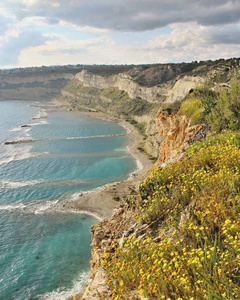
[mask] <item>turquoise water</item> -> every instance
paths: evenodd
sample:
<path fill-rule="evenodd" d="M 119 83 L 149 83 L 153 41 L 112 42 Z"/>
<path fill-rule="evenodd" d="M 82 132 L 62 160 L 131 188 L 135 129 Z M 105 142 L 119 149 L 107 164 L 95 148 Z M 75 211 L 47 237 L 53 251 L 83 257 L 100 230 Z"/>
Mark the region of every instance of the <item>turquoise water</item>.
<path fill-rule="evenodd" d="M 54 107 L 46 109 L 34 102 L 12 101 L 0 101 L 1 118 L 0 123 L 0 268 L 0 299 L 15 299 L 19 300 L 34 299 L 63 299 L 79 290 L 89 271 L 90 249 L 91 238 L 89 228 L 99 220 L 89 215 L 72 212 L 61 212 L 54 208 L 57 202 L 75 197 L 77 193 L 91 190 L 107 183 L 124 180 L 136 169 L 136 160 L 126 151 L 127 141 L 124 128 L 117 124 L 105 120 L 92 118 L 78 112 L 54 111 Z M 3 145 L 7 141 L 19 141 L 19 144 Z M 22 142 L 28 140 L 27 144 Z"/>

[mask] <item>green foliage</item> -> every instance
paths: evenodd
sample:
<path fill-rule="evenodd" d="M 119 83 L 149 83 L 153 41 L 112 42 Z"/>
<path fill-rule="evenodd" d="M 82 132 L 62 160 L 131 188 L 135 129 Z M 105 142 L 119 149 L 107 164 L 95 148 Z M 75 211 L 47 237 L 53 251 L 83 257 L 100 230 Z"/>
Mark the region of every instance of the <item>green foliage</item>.
<path fill-rule="evenodd" d="M 113 88 L 104 89 L 99 92 L 100 94 L 110 99 L 114 100 L 129 101 L 130 99 L 130 98 L 127 92 L 123 91 L 113 87 Z"/>
<path fill-rule="evenodd" d="M 137 122 L 136 120 L 132 119 L 127 119 L 126 121 L 135 126 L 142 135 L 145 136 L 146 132 L 146 122 Z"/>
<path fill-rule="evenodd" d="M 201 100 L 196 98 L 191 98 L 183 102 L 179 111 L 180 114 L 184 114 L 188 116 L 191 120 L 192 125 L 198 124 L 199 123 L 203 121 L 203 115 L 204 109 L 203 104 Z"/>
<path fill-rule="evenodd" d="M 126 119 L 126 121 L 133 125 L 136 125 L 138 122 L 136 120 L 132 119 Z"/>
<path fill-rule="evenodd" d="M 214 107 L 206 118 L 210 125 L 213 130 L 219 132 L 224 129 L 239 130 L 240 128 L 240 81 L 235 78 L 233 78 L 230 83 L 230 89 L 222 91 L 219 96 L 217 100 L 218 100 L 216 106 Z"/>
<path fill-rule="evenodd" d="M 217 102 L 217 93 L 210 89 L 208 85 L 204 85 L 199 87 L 198 87 L 191 91 L 185 101 L 181 103 L 181 107 L 180 107 L 179 111 L 181 114 L 185 114 L 190 118 L 193 125 L 198 124 L 205 121 L 206 114 L 207 116 L 215 106 Z"/>
<path fill-rule="evenodd" d="M 235 131 L 240 130 L 240 84 L 239 80 L 234 76 L 230 82 L 230 88 L 223 90 L 218 93 L 213 91 L 207 86 L 202 86 L 195 89 L 189 94 L 186 100 L 182 103 L 180 108 L 179 113 L 187 115 L 190 118 L 193 125 L 203 122 L 208 122 L 212 129 L 217 132 L 220 132 L 225 129 L 229 129 Z"/>
<path fill-rule="evenodd" d="M 186 151 L 189 157 L 190 157 L 201 150 L 200 149 L 219 144 L 224 145 L 230 141 L 231 144 L 239 148 L 240 148 L 240 136 L 239 134 L 233 135 L 234 134 L 230 131 L 227 131 L 222 134 L 210 133 L 207 135 L 207 139 L 201 140 L 196 142 L 189 147 Z"/>
<path fill-rule="evenodd" d="M 212 110 L 216 105 L 217 103 L 217 98 L 218 94 L 212 90 L 210 88 L 207 84 L 202 86 L 198 87 L 191 91 L 188 96 L 186 100 L 182 103 L 180 108 L 179 111 L 181 114 L 185 114 L 190 118 L 193 125 L 201 123 L 206 121 L 206 117 Z"/>
<path fill-rule="evenodd" d="M 162 107 L 162 110 L 171 113 L 179 111 L 179 110 L 181 106 L 182 101 L 176 101 L 172 103 L 164 103 Z"/>

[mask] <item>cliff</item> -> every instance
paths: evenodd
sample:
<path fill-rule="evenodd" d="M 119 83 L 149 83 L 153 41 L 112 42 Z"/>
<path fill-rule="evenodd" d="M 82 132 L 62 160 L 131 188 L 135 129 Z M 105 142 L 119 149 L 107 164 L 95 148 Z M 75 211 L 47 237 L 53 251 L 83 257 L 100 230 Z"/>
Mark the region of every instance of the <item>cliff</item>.
<path fill-rule="evenodd" d="M 159 165 L 170 162 L 171 161 L 178 160 L 185 151 L 191 142 L 205 138 L 208 128 L 206 124 L 197 125 L 191 126 L 191 120 L 185 115 L 180 115 L 177 113 L 169 114 L 169 112 L 164 111 L 160 111 L 157 116 L 156 122 L 158 129 L 159 135 L 165 138 L 158 149 L 160 154 L 156 164 Z"/>
<path fill-rule="evenodd" d="M 162 141 L 162 137 L 159 137 L 158 131 L 154 120 L 158 110 L 165 106 L 181 101 L 193 88 L 202 84 L 208 81 L 216 81 L 220 84 L 228 82 L 233 73 L 239 69 L 240 58 L 235 58 L 226 60 L 222 59 L 215 61 L 205 61 L 186 63 L 173 64 L 133 65 L 116 65 L 112 66 L 102 65 L 93 65 L 57 66 L 7 70 L 2 70 L 0 77 L 0 99 L 13 99 L 34 100 L 59 99 L 61 104 L 66 104 L 75 109 L 100 111 L 119 118 L 127 119 L 137 127 L 145 137 L 143 142 L 138 146 L 155 160 L 159 154 L 159 146 Z"/>
<path fill-rule="evenodd" d="M 106 282 L 104 272 L 101 264 L 103 257 L 109 254 L 114 253 L 116 245 L 121 245 L 126 237 L 134 236 L 139 239 L 148 235 L 151 229 L 149 225 L 136 221 L 136 217 L 139 212 L 140 207 L 143 203 L 143 200 L 140 195 L 135 195 L 128 199 L 126 203 L 122 204 L 118 209 L 115 209 L 111 219 L 104 220 L 91 227 L 92 241 L 92 249 L 91 276 L 92 280 L 79 299 L 102 299 L 96 295 L 103 295 L 104 299 L 108 298 L 110 294 L 110 291 Z M 175 113 L 171 114 L 165 111 L 160 111 L 156 118 L 156 122 L 159 136 L 164 137 L 164 141 L 160 144 L 160 154 L 156 165 L 169 163 L 170 160 L 179 160 L 184 151 L 192 141 L 201 139 L 206 136 L 207 129 L 206 125 L 200 125 L 192 126 L 189 118 Z M 134 292 L 132 296 L 139 297 L 136 299 L 147 299 Z"/>
<path fill-rule="evenodd" d="M 203 62 L 197 62 L 177 64 L 166 64 L 135 66 L 129 66 L 129 69 L 117 72 L 107 72 L 94 71 L 94 69 L 84 69 L 74 75 L 74 79 L 70 81 L 62 90 L 62 101 L 68 104 L 75 109 L 100 111 L 119 118 L 127 119 L 138 128 L 145 137 L 143 142 L 138 146 L 155 159 L 159 156 L 159 147 L 163 139 L 164 134 L 159 134 L 155 121 L 155 117 L 160 109 L 171 105 L 184 99 L 192 89 L 207 82 L 212 82 L 216 87 L 224 83 L 228 82 L 233 73 L 239 70 L 240 59 L 231 59 L 229 60 L 223 60 Z"/>
<path fill-rule="evenodd" d="M 64 69 L 59 73 L 41 75 L 27 72 L 24 76 L 20 76 L 16 73 L 3 74 L 0 78 L 0 97 L 4 99 L 38 99 L 55 97 L 62 93 L 58 100 L 74 109 L 98 110 L 111 115 L 126 119 L 140 130 L 145 137 L 139 148 L 158 158 L 153 174 L 147 177 L 140 194 L 136 191 L 115 211 L 110 219 L 104 220 L 91 228 L 92 242 L 91 283 L 77 299 L 107 299 L 112 292 L 108 287 L 102 265 L 107 257 L 112 257 L 119 245 L 123 245 L 126 238 L 134 237 L 136 243 L 151 243 L 154 248 L 154 243 L 145 239 L 153 229 L 157 231 L 154 242 L 172 236 L 173 231 L 190 218 L 190 214 L 196 204 L 192 199 L 192 195 L 199 197 L 197 188 L 202 184 L 201 179 L 210 174 L 207 178 L 210 182 L 214 178 L 210 170 L 212 165 L 217 165 L 216 154 L 212 155 L 212 162 L 200 154 L 202 161 L 198 162 L 198 154 L 194 158 L 204 171 L 198 177 L 198 173 L 184 174 L 185 170 L 192 170 L 190 161 L 185 160 L 183 167 L 171 170 L 171 178 L 175 178 L 175 171 L 181 180 L 174 186 L 171 201 L 166 196 L 173 185 L 173 181 L 168 181 L 169 176 L 165 176 L 163 187 L 164 192 L 163 196 L 164 203 L 160 203 L 159 207 L 154 207 L 156 191 L 155 187 L 161 175 L 157 174 L 161 167 L 175 161 L 184 160 L 182 154 L 194 140 L 198 140 L 206 136 L 208 129 L 206 125 L 192 125 L 189 118 L 176 112 L 173 108 L 176 102 L 187 96 L 191 90 L 207 81 L 212 81 L 213 87 L 227 85 L 232 74 L 239 70 L 240 59 L 233 59 L 203 62 L 194 62 L 190 64 L 169 64 L 145 66 L 127 66 L 115 67 L 103 66 L 89 67 L 81 66 L 67 71 Z M 147 299 L 141 294 L 148 293 L 138 286 L 138 291 L 131 289 L 127 296 L 138 299 Z M 212 214 L 213 219 L 226 214 L 220 203 L 221 208 L 215 207 Z M 179 182 L 183 183 L 185 179 L 197 178 L 196 189 L 192 183 L 179 188 Z M 171 227 L 164 229 L 158 227 L 161 222 L 165 224 L 174 220 L 176 228 Z M 192 236 L 182 228 L 178 236 L 185 236 L 187 243 Z M 219 227 L 211 224 L 212 228 L 208 235 L 219 233 Z M 214 191 L 214 185 L 220 184 L 216 181 L 212 183 L 212 188 L 203 192 L 202 199 L 210 191 Z M 192 220 L 199 222 L 193 226 L 196 228 L 202 222 L 196 214 Z M 209 197 L 200 209 L 199 215 L 213 197 Z M 207 225 L 191 235 L 199 234 L 209 227 Z M 223 156 L 220 149 L 218 154 L 220 159 L 228 156 L 225 152 Z M 175 203 L 175 207 L 162 208 L 169 203 Z M 149 273 L 144 280 L 148 280 L 152 271 L 153 259 Z M 227 174 L 219 172 L 224 175 L 221 179 L 223 183 Z M 232 184 L 231 188 L 237 186 L 237 181 Z M 174 253 L 175 244 L 169 253 Z M 124 270 L 124 261 L 120 268 Z M 226 143 L 229 147 L 230 138 Z M 168 217 L 170 209 L 172 215 Z M 139 211 L 143 212 L 139 218 Z M 123 282 L 119 280 L 119 287 Z M 181 280 L 184 284 L 184 275 Z M 144 211 L 144 207 L 150 209 Z M 195 245 L 199 242 L 194 240 Z M 154 205 L 148 207 L 149 203 Z M 226 147 L 226 151 L 230 150 Z"/>
<path fill-rule="evenodd" d="M 169 108 L 158 112 L 155 123 L 159 136 L 164 138 L 159 149 L 159 157 L 155 165 L 135 194 L 130 195 L 114 212 L 112 217 L 99 223 L 91 228 L 92 240 L 91 282 L 78 299 L 203 299 L 211 298 L 228 299 L 239 299 L 240 290 L 239 271 L 239 259 L 240 243 L 239 198 L 240 184 L 239 179 L 240 151 L 239 119 L 240 97 L 240 81 L 235 77 L 231 80 L 229 88 L 215 91 L 205 87 L 197 88 L 188 95 L 178 111 Z M 222 125 L 217 131 L 233 129 L 238 133 L 229 132 L 212 133 L 206 138 L 210 126 Z M 196 120 L 204 120 L 201 125 L 183 114 L 184 110 Z"/>
<path fill-rule="evenodd" d="M 157 103 L 164 102 L 169 103 L 174 102 L 183 98 L 189 91 L 192 88 L 203 83 L 204 79 L 200 77 L 186 76 L 176 81 L 176 83 L 170 82 L 165 82 L 160 85 L 149 87 L 143 86 L 134 81 L 132 77 L 129 74 L 123 73 L 118 74 L 107 77 L 103 77 L 98 75 L 93 74 L 87 71 L 83 70 L 83 71 L 75 75 L 75 80 L 78 81 L 77 85 L 84 87 L 89 87 L 102 90 L 112 88 L 116 88 L 128 94 L 129 98 L 140 98 L 150 103 Z"/>
<path fill-rule="evenodd" d="M 61 74 L 46 74 L 42 75 L 38 74 L 34 74 L 34 76 L 23 76 L 20 74 L 14 76 L 10 75 L 0 75 L 0 99 L 25 100 L 49 100 L 60 95 L 61 89 L 66 85 L 68 81 L 72 80 L 74 76 L 69 73 Z"/>
<path fill-rule="evenodd" d="M 89 100 L 93 96 L 100 96 L 94 92 L 97 90 L 107 90 L 113 88 L 121 92 L 117 96 L 117 100 L 121 99 L 124 93 L 131 99 L 137 100 L 141 102 L 141 107 L 146 108 L 146 103 L 170 103 L 182 99 L 188 92 L 193 87 L 202 83 L 207 79 L 217 79 L 220 83 L 227 82 L 232 75 L 239 66 L 240 58 L 233 58 L 226 60 L 222 59 L 214 61 L 204 61 L 187 63 L 171 64 L 135 65 L 76 65 L 26 68 L 22 68 L 6 70 L 0 70 L 0 99 L 38 99 L 40 100 L 44 98 L 51 99 L 60 95 L 62 89 L 69 92 L 73 97 L 87 95 Z M 77 91 L 81 94 L 71 93 L 66 85 L 74 80 L 77 87 L 90 88 L 90 94 L 88 89 L 84 89 Z M 103 102 L 112 99 L 110 94 L 102 92 Z M 133 115 L 136 108 L 132 107 Z M 105 107 L 99 104 L 99 109 Z M 128 111 L 123 109 L 123 114 Z M 88 104 L 91 106 L 91 100 Z"/>

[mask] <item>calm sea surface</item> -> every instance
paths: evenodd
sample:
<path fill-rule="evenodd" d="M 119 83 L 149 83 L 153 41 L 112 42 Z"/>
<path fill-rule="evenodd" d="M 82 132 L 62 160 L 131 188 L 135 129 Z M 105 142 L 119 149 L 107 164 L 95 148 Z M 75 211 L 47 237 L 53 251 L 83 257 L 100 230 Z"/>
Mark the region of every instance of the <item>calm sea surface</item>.
<path fill-rule="evenodd" d="M 76 197 L 76 193 L 91 190 L 107 183 L 124 180 L 136 169 L 136 161 L 127 151 L 127 138 L 123 136 L 113 136 L 124 134 L 126 130 L 119 125 L 105 120 L 92 118 L 78 112 L 58 111 L 41 107 L 37 102 L 5 100 L 0 102 L 0 261 L 0 300 L 55 299 L 64 299 L 78 291 L 88 276 L 89 267 L 91 238 L 89 228 L 98 221 L 90 216 L 73 212 L 62 212 L 54 209 L 54 205 L 59 201 Z M 16 144 L 3 145 L 10 141 L 20 141 Z"/>

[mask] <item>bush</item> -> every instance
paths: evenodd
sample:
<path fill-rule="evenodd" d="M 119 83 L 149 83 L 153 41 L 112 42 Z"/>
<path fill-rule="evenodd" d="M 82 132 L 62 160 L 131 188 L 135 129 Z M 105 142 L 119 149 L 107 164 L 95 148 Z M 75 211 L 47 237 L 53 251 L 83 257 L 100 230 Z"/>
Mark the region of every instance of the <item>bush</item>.
<path fill-rule="evenodd" d="M 224 129 L 239 130 L 240 128 L 240 81 L 235 78 L 233 78 L 230 83 L 230 89 L 222 91 L 218 97 L 216 106 L 212 109 L 208 116 L 206 116 L 206 119 L 209 123 L 211 127 L 214 131 L 220 132 Z"/>
<path fill-rule="evenodd" d="M 196 98 L 190 98 L 182 103 L 182 104 L 179 111 L 180 114 L 184 114 L 191 118 L 191 124 L 194 125 L 199 123 L 203 121 L 204 119 L 203 115 L 204 109 L 204 108 L 203 104 L 201 100 Z"/>

